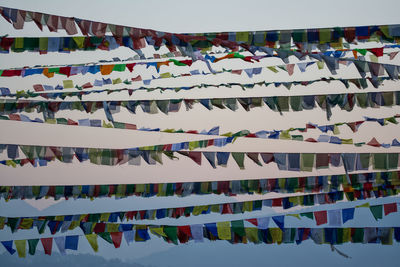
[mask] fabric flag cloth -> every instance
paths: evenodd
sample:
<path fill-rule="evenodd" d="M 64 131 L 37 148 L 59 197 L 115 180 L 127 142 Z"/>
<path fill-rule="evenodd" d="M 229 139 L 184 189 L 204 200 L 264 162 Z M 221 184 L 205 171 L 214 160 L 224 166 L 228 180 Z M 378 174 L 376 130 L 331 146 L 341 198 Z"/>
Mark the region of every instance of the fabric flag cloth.
<path fill-rule="evenodd" d="M 329 226 L 331 226 L 338 227 L 342 225 L 341 222 L 342 222 L 341 217 L 341 210 L 339 209 L 335 210 L 328 210 L 328 216 Z"/>
<path fill-rule="evenodd" d="M 57 237 L 54 237 L 54 240 L 59 251 L 61 255 L 66 255 L 65 246 L 65 236 L 61 236 Z"/>
<path fill-rule="evenodd" d="M 124 233 L 124 237 L 128 245 L 130 245 L 130 243 L 133 243 L 134 239 L 134 230 L 129 230 L 131 231 L 125 231 Z"/>
<path fill-rule="evenodd" d="M 230 222 L 217 222 L 217 230 L 219 239 L 224 240 L 230 240 L 231 238 L 231 227 Z"/>
<path fill-rule="evenodd" d="M 375 206 L 370 206 L 370 210 L 372 214 L 376 220 L 381 219 L 383 218 L 382 205 L 373 205 Z"/>
<path fill-rule="evenodd" d="M 38 242 L 39 242 L 39 239 L 30 239 L 28 240 L 29 254 L 31 255 L 35 255 Z"/>
<path fill-rule="evenodd" d="M 268 229 L 269 225 L 270 217 L 263 217 L 261 218 L 257 218 L 257 225 L 258 229 Z"/>
<path fill-rule="evenodd" d="M 327 211 L 316 211 L 315 210 L 314 215 L 316 222 L 316 224 L 319 225 L 326 224 L 327 222 Z"/>
<path fill-rule="evenodd" d="M 123 232 L 114 232 L 110 233 L 112 240 L 113 243 L 115 248 L 119 248 L 121 243 Z"/>
<path fill-rule="evenodd" d="M 16 251 L 17 250 L 13 249 L 12 245 L 13 247 L 13 241 L 11 240 L 9 241 L 1 241 L 2 244 L 8 252 L 12 255 L 16 252 Z"/>
<path fill-rule="evenodd" d="M 66 236 L 65 243 L 65 249 L 76 250 L 78 249 L 79 236 L 77 235 L 73 235 L 75 236 Z"/>
<path fill-rule="evenodd" d="M 387 203 L 389 204 L 384 204 L 384 215 L 386 216 L 391 213 L 396 212 L 397 212 L 397 203 Z"/>
<path fill-rule="evenodd" d="M 25 258 L 26 254 L 26 240 L 16 240 L 14 241 L 18 254 L 18 256 L 21 258 Z"/>
<path fill-rule="evenodd" d="M 285 216 L 283 215 L 279 216 L 273 216 L 272 218 L 275 223 L 279 228 L 283 230 L 284 228 L 284 222 Z"/>
<path fill-rule="evenodd" d="M 353 220 L 354 218 L 354 216 L 355 208 L 346 208 L 348 209 L 343 209 L 342 212 L 342 218 L 343 224 L 347 222 L 349 220 Z"/>
<path fill-rule="evenodd" d="M 53 238 L 42 238 L 40 239 L 44 249 L 46 255 L 51 255 L 52 251 L 52 246 Z"/>
<path fill-rule="evenodd" d="M 98 247 L 97 234 L 87 234 L 89 235 L 85 235 L 85 236 L 87 239 L 90 245 L 95 252 L 98 252 Z"/>
<path fill-rule="evenodd" d="M 204 225 L 198 224 L 193 224 L 195 225 L 190 225 L 192 236 L 195 242 L 202 242 L 204 241 L 203 226 Z"/>

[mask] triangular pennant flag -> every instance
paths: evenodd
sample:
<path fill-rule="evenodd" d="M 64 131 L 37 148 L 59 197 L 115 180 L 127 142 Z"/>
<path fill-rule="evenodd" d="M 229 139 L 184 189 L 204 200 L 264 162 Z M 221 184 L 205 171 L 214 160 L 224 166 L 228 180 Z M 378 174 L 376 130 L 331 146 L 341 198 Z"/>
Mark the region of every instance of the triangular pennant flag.
<path fill-rule="evenodd" d="M 13 241 L 11 240 L 9 241 L 1 241 L 2 244 L 8 252 L 12 255 L 16 252 L 16 250 L 12 248 L 13 244 Z"/>
<path fill-rule="evenodd" d="M 216 152 L 202 152 L 205 157 L 213 168 L 216 168 L 215 160 L 216 154 Z"/>
<path fill-rule="evenodd" d="M 98 252 L 98 245 L 97 238 L 97 234 L 87 234 L 89 235 L 85 235 L 85 236 L 87 239 L 90 245 L 95 252 Z"/>
<path fill-rule="evenodd" d="M 26 240 L 16 240 L 14 241 L 18 254 L 18 256 L 21 258 L 25 258 L 26 256 Z"/>
<path fill-rule="evenodd" d="M 132 230 L 128 231 L 124 231 L 123 234 L 124 232 L 124 237 L 128 245 L 134 241 L 134 231 Z"/>
<path fill-rule="evenodd" d="M 231 152 L 233 158 L 239 167 L 240 169 L 244 169 L 244 153 L 242 152 Z"/>
<path fill-rule="evenodd" d="M 259 158 L 259 153 L 255 153 L 249 152 L 245 154 L 255 163 L 260 166 L 262 166 L 262 165 L 258 158 Z"/>
<path fill-rule="evenodd" d="M 279 216 L 273 216 L 272 218 L 273 220 L 276 224 L 281 230 L 284 230 L 284 220 L 285 216 L 283 215 Z"/>
<path fill-rule="evenodd" d="M 41 238 L 41 242 L 42 244 L 46 255 L 51 255 L 52 251 L 52 246 L 53 238 L 49 237 L 51 238 Z"/>
<path fill-rule="evenodd" d="M 54 237 L 54 240 L 59 251 L 61 255 L 66 255 L 65 246 L 65 236 L 57 236 L 59 237 Z"/>
<path fill-rule="evenodd" d="M 376 139 L 374 136 L 367 144 L 367 145 L 375 147 L 380 147 L 381 145 Z"/>
<path fill-rule="evenodd" d="M 29 254 L 31 255 L 35 255 L 37 245 L 39 241 L 39 239 L 30 239 L 28 240 Z"/>
<path fill-rule="evenodd" d="M 122 239 L 123 232 L 112 232 L 111 234 L 110 232 L 111 238 L 115 248 L 119 248 L 121 243 Z"/>

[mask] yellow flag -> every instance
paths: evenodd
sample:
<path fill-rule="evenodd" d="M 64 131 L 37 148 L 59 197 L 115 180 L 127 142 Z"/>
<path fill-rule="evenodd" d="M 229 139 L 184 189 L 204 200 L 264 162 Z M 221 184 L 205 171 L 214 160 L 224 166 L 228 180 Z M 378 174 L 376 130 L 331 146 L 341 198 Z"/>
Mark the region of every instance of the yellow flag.
<path fill-rule="evenodd" d="M 296 218 L 300 220 L 301 220 L 300 215 L 298 214 L 288 214 L 285 216 L 291 216 Z"/>
<path fill-rule="evenodd" d="M 167 236 L 164 232 L 163 227 L 151 227 L 149 228 L 151 232 L 152 233 L 158 236 L 162 236 L 167 237 Z"/>
<path fill-rule="evenodd" d="M 110 214 L 111 213 L 102 213 L 100 217 L 100 221 L 103 222 L 108 222 Z"/>
<path fill-rule="evenodd" d="M 170 73 L 168 72 L 166 73 L 161 73 L 160 76 L 162 78 L 168 78 L 172 77 Z"/>
<path fill-rule="evenodd" d="M 217 222 L 217 230 L 219 239 L 224 240 L 230 240 L 231 238 L 231 233 L 230 222 Z"/>
<path fill-rule="evenodd" d="M 116 78 L 118 79 L 113 79 L 112 82 L 113 85 L 117 84 L 122 83 L 122 82 L 121 78 Z"/>
<path fill-rule="evenodd" d="M 15 38 L 14 45 L 16 49 L 21 48 L 23 48 L 24 44 L 24 38 Z"/>
<path fill-rule="evenodd" d="M 286 140 L 290 140 L 291 138 L 291 134 L 290 136 L 289 131 L 282 131 L 279 137 L 281 139 Z"/>
<path fill-rule="evenodd" d="M 343 243 L 346 243 L 350 241 L 351 239 L 351 229 L 349 228 L 343 228 Z"/>
<path fill-rule="evenodd" d="M 56 216 L 54 220 L 57 221 L 64 221 L 64 216 Z"/>
<path fill-rule="evenodd" d="M 63 85 L 64 89 L 74 88 L 73 81 L 71 80 L 63 80 Z"/>
<path fill-rule="evenodd" d="M 3 229 L 5 224 L 6 218 L 4 217 L 0 217 L 0 229 Z"/>
<path fill-rule="evenodd" d="M 107 227 L 107 232 L 118 232 L 119 224 L 117 223 L 110 223 L 105 225 L 107 225 L 106 229 Z"/>
<path fill-rule="evenodd" d="M 78 48 L 83 48 L 84 43 L 85 39 L 85 37 L 72 37 L 76 44 Z"/>
<path fill-rule="evenodd" d="M 253 227 L 249 228 L 245 228 L 246 236 L 248 240 L 249 241 L 255 243 L 259 243 L 258 234 L 258 229 Z"/>
<path fill-rule="evenodd" d="M 48 118 L 45 120 L 46 123 L 51 124 L 56 124 L 57 123 L 56 119 Z"/>
<path fill-rule="evenodd" d="M 68 229 L 68 230 L 72 230 L 79 226 L 80 225 L 80 221 L 72 221 Z"/>
<path fill-rule="evenodd" d="M 33 219 L 24 218 L 24 220 L 23 218 L 19 226 L 22 229 L 31 229 L 33 224 Z"/>
<path fill-rule="evenodd" d="M 369 208 L 370 206 L 370 205 L 368 202 L 357 206 L 355 207 L 357 208 L 363 208 L 361 207 Z"/>
<path fill-rule="evenodd" d="M 274 243 L 276 242 L 277 244 L 281 244 L 282 242 L 282 235 L 283 233 L 281 229 L 279 228 L 270 228 L 269 230 L 273 241 Z"/>
<path fill-rule="evenodd" d="M 334 125 L 334 128 L 333 133 L 336 135 L 340 134 L 340 131 L 337 125 Z"/>
<path fill-rule="evenodd" d="M 98 248 L 97 235 L 95 234 L 87 234 L 89 235 L 85 235 L 85 236 L 87 239 L 92 248 L 95 252 L 98 252 Z"/>
<path fill-rule="evenodd" d="M 16 240 L 14 241 L 18 254 L 18 256 L 21 258 L 25 258 L 26 254 L 26 240 Z"/>

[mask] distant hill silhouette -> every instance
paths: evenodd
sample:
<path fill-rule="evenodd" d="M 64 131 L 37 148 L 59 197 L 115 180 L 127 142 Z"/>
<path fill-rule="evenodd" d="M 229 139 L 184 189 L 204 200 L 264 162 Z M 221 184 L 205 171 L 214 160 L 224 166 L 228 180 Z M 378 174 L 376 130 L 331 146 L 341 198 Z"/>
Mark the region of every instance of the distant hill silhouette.
<path fill-rule="evenodd" d="M 26 266 L 31 267 L 45 267 L 49 266 L 56 267 L 71 267 L 80 266 L 107 267 L 113 266 L 124 267 L 151 267 L 148 265 L 143 265 L 135 263 L 127 263 L 122 261 L 118 259 L 106 259 L 100 256 L 85 254 L 73 255 L 69 255 L 63 256 L 58 253 L 54 253 L 50 256 L 43 254 L 43 252 L 39 252 L 34 256 L 27 255 L 26 258 L 19 258 L 16 254 L 10 255 L 7 253 L 0 254 L 0 266 L 9 267 L 17 267 L 21 266 L 26 267 Z"/>

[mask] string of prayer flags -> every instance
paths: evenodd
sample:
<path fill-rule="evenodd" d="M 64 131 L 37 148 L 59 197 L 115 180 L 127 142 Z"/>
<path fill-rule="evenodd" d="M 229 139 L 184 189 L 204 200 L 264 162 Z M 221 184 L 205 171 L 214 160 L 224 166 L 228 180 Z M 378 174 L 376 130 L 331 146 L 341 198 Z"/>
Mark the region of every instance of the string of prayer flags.
<path fill-rule="evenodd" d="M 42 97 L 46 99 L 64 99 L 68 97 L 77 97 L 80 99 L 84 96 L 97 93 L 105 93 L 109 94 L 113 93 L 126 92 L 131 96 L 134 92 L 144 90 L 150 92 L 150 91 L 159 90 L 161 91 L 170 90 L 178 91 L 183 90 L 189 90 L 197 88 L 220 87 L 228 87 L 237 86 L 241 88 L 242 90 L 251 89 L 257 86 L 265 86 L 267 87 L 271 85 L 278 87 L 282 85 L 289 89 L 294 85 L 307 86 L 317 82 L 325 82 L 329 83 L 333 81 L 339 81 L 343 83 L 346 88 L 350 88 L 350 83 L 355 85 L 359 89 L 364 89 L 368 87 L 367 81 L 370 81 L 373 86 L 377 88 L 386 80 L 391 80 L 391 77 L 366 78 L 348 79 L 337 78 L 337 79 L 331 77 L 305 81 L 281 82 L 270 82 L 264 81 L 253 83 L 248 83 L 244 84 L 240 83 L 203 84 L 180 87 L 160 87 L 162 86 L 153 87 L 141 86 L 134 89 L 129 88 L 107 89 L 87 90 L 83 91 L 82 89 L 94 87 L 88 82 L 81 86 L 74 86 L 79 91 L 63 91 L 64 87 L 60 85 L 54 86 L 37 84 L 33 86 L 35 91 L 25 90 L 19 90 L 15 93 L 11 93 L 10 89 L 5 87 L 0 87 L 0 96 L 11 97 L 18 99 L 23 98 L 31 98 Z M 109 79 L 95 80 L 95 86 L 123 83 L 121 79 L 119 78 L 113 80 Z M 144 80 L 139 76 L 131 79 L 133 81 L 143 81 L 144 84 L 150 84 L 151 80 L 158 79 L 160 78 L 156 78 L 148 80 Z M 123 81 L 124 84 L 131 84 L 131 81 L 127 80 Z M 232 103 L 231 106 L 237 109 L 236 103 Z M 299 105 L 300 110 L 308 108 Z M 207 108 L 212 110 L 212 105 L 208 105 Z M 66 82 L 71 83 L 71 80 L 66 80 Z M 55 93 L 53 89 L 57 90 Z"/>
<path fill-rule="evenodd" d="M 273 207 L 273 203 L 278 199 L 261 200 L 242 202 L 236 202 L 195 206 L 146 210 L 123 211 L 104 213 L 47 216 L 31 217 L 0 217 L 0 229 L 4 229 L 4 225 L 10 227 L 12 232 L 16 232 L 19 229 L 27 230 L 32 229 L 36 226 L 39 234 L 42 234 L 46 225 L 47 225 L 52 235 L 60 231 L 63 233 L 69 230 L 73 230 L 78 227 L 81 227 L 85 234 L 104 232 L 121 231 L 126 225 L 123 221 L 137 220 L 153 220 L 167 218 L 173 218 L 177 219 L 182 216 L 187 217 L 213 213 L 226 214 L 239 214 L 247 212 L 260 211 L 263 207 Z M 342 226 L 342 217 L 344 222 L 354 219 L 354 209 L 368 206 L 372 214 L 376 220 L 383 218 L 383 209 L 385 212 L 385 216 L 397 212 L 398 203 L 394 202 L 376 206 L 364 205 L 358 206 L 354 208 L 322 210 L 312 212 L 308 215 L 295 213 L 283 214 L 270 217 L 281 230 L 284 226 L 285 216 L 298 216 L 299 220 L 301 215 L 316 221 L 317 226 L 329 223 L 329 226 Z M 256 219 L 248 220 L 262 229 L 268 228 L 269 217 Z M 315 200 L 320 204 L 318 198 L 321 198 L 322 194 L 314 195 Z M 303 196 L 291 198 L 299 200 L 305 197 Z M 290 207 L 284 206 L 282 206 L 286 209 Z M 293 204 L 289 206 L 294 208 Z M 88 229 L 86 225 L 90 226 Z M 298 203 L 293 201 L 289 202 Z"/>
<path fill-rule="evenodd" d="M 182 60 L 170 59 L 165 61 L 124 63 L 118 62 L 111 62 L 114 64 L 87 64 L 55 66 L 48 66 L 29 68 L 26 67 L 22 68 L 0 69 L 0 77 L 25 77 L 41 74 L 49 78 L 55 77 L 55 74 L 70 77 L 70 76 L 92 74 L 110 75 L 113 72 L 124 72 L 128 70 L 132 73 L 136 66 L 143 65 L 147 68 L 153 67 L 159 74 L 161 66 L 168 66 L 172 63 L 177 66 L 192 66 L 193 60 Z M 346 62 L 346 67 L 353 62 L 362 77 L 366 78 L 366 73 L 370 73 L 376 77 L 385 75 L 385 70 L 390 78 L 397 80 L 399 75 L 399 66 L 397 65 L 365 61 L 365 60 L 349 58 L 337 58 L 330 52 L 320 53 L 327 58 L 342 62 Z M 208 73 L 203 71 L 196 70 L 192 70 L 187 73 L 176 75 L 168 73 L 161 73 L 159 77 L 148 80 L 149 82 L 154 79 L 183 77 L 195 75 L 206 75 L 230 72 L 237 75 L 243 72 L 251 78 L 255 75 L 260 75 L 263 69 L 267 69 L 275 73 L 279 72 L 279 69 L 288 72 L 287 65 L 272 66 L 243 69 L 223 69 L 218 71 L 212 70 Z M 258 56 L 254 55 L 252 56 L 241 56 L 245 61 L 253 63 L 263 58 L 275 57 L 271 55 Z M 293 64 L 297 66 L 301 72 L 305 72 L 307 67 L 313 65 L 315 61 L 304 62 Z M 108 79 L 94 81 L 94 86 L 101 86 L 115 83 L 107 83 Z M 216 62 L 220 59 L 213 56 L 209 56 L 204 59 L 205 62 Z M 393 45 L 386 48 L 400 48 L 400 45 Z M 291 66 L 289 73 L 290 77 L 293 73 L 293 69 Z M 57 88 L 58 90 L 63 87 L 58 84 Z M 317 54 L 307 54 L 314 60 L 311 56 Z M 339 69 L 337 65 L 334 70 Z M 47 86 L 46 90 L 51 89 Z"/>
<path fill-rule="evenodd" d="M 293 127 L 283 130 L 275 130 L 273 131 L 263 130 L 253 133 L 248 130 L 242 130 L 235 133 L 228 132 L 230 133 L 221 134 L 222 136 L 237 137 L 263 138 L 278 139 L 289 139 L 298 141 L 317 142 L 328 142 L 334 144 L 354 144 L 348 140 L 350 139 L 340 139 L 332 136 L 322 135 L 317 139 L 310 138 L 306 139 L 301 134 L 290 135 L 290 132 L 297 131 L 304 132 L 308 132 L 308 130 L 317 129 L 324 133 L 331 131 L 335 134 L 339 134 L 339 127 L 346 125 L 354 132 L 357 132 L 360 126 L 367 122 L 375 122 L 382 126 L 390 125 L 388 123 L 397 124 L 399 123 L 396 119 L 400 117 L 400 115 L 397 114 L 393 116 L 385 118 L 378 118 L 364 117 L 364 120 L 360 120 L 351 122 L 341 122 L 329 125 L 320 125 L 313 123 L 309 123 L 303 127 Z M 8 116 L 0 115 L 0 120 L 9 120 L 27 122 L 55 124 L 78 126 L 98 127 L 124 129 L 156 132 L 179 133 L 184 133 L 208 135 L 219 135 L 219 127 L 214 127 L 208 131 L 202 130 L 200 133 L 196 130 L 189 130 L 185 131 L 181 129 L 177 130 L 173 129 L 147 128 L 141 128 L 137 129 L 136 125 L 132 124 L 114 121 L 110 123 L 96 119 L 82 119 L 75 121 L 69 118 L 60 118 L 48 119 L 44 121 L 39 118 L 31 119 L 27 116 L 22 114 L 9 114 Z M 400 142 L 396 139 L 393 140 L 391 144 L 380 144 L 374 137 L 371 142 L 362 142 L 354 143 L 355 146 L 371 145 L 371 146 L 388 148 L 394 146 L 400 146 Z M 232 154 L 233 157 L 238 157 L 238 154 Z"/>
<path fill-rule="evenodd" d="M 237 102 L 247 111 L 253 108 L 261 107 L 265 104 L 271 110 L 277 112 L 287 112 L 291 109 L 296 112 L 305 109 L 313 109 L 318 106 L 326 112 L 328 120 L 332 115 L 332 108 L 338 106 L 341 110 L 351 111 L 356 105 L 362 108 L 373 107 L 390 107 L 400 105 L 400 91 L 391 91 L 387 92 L 380 92 L 316 95 L 285 96 L 265 97 L 239 98 L 190 99 L 141 100 L 121 101 L 59 101 L 5 100 L 0 100 L 0 115 L 4 115 L 23 112 L 35 112 L 43 113 L 44 118 L 54 118 L 55 113 L 62 110 L 77 110 L 92 113 L 100 109 L 104 110 L 109 120 L 112 119 L 112 114 L 118 113 L 122 106 L 132 113 L 136 114 L 136 109 L 139 105 L 144 113 L 157 114 L 159 109 L 163 113 L 178 112 L 183 102 L 187 110 L 192 109 L 194 103 L 200 103 L 210 111 L 212 107 L 223 108 L 227 108 L 234 111 L 238 108 Z"/>
<path fill-rule="evenodd" d="M 0 186 L 0 197 L 6 200 L 15 199 L 30 199 L 53 198 L 57 200 L 61 198 L 69 199 L 111 197 L 122 198 L 130 196 L 151 197 L 175 196 L 184 197 L 192 195 L 224 194 L 228 196 L 240 194 L 264 194 L 272 192 L 281 193 L 293 193 L 298 192 L 309 193 L 341 191 L 348 192 L 353 192 L 356 190 L 372 190 L 378 192 L 383 189 L 393 189 L 400 184 L 400 175 L 399 171 L 392 171 L 388 172 L 376 172 L 356 173 L 348 175 L 350 183 L 348 182 L 346 174 L 318 176 L 258 179 L 250 180 L 214 181 L 145 184 L 121 184 L 99 185 L 61 185 L 53 186 L 49 185 L 35 186 Z"/>
<path fill-rule="evenodd" d="M 269 228 L 261 229 L 257 227 L 246 227 L 237 221 L 231 222 L 212 223 L 204 225 L 177 226 L 137 225 L 126 225 L 124 231 L 116 232 L 103 232 L 95 234 L 89 234 L 83 235 L 96 253 L 98 251 L 99 245 L 97 238 L 99 236 L 108 243 L 112 243 L 115 248 L 119 248 L 122 240 L 122 236 L 124 236 L 128 245 L 132 242 L 143 242 L 151 239 L 149 232 L 154 236 L 161 237 L 167 242 L 177 244 L 190 242 L 188 241 L 202 242 L 206 239 L 213 240 L 225 240 L 233 244 L 241 243 L 245 244 L 249 243 L 260 244 L 286 244 L 295 243 L 298 245 L 307 240 L 311 239 L 316 244 L 329 244 L 334 245 L 348 243 L 359 243 L 363 244 L 372 243 L 377 244 L 392 245 L 394 240 L 400 242 L 400 227 L 368 227 L 346 228 Z M 62 256 L 66 254 L 66 250 L 78 250 L 81 235 L 68 236 L 40 238 L 45 254 L 50 255 L 52 254 L 53 243 L 55 243 Z M 18 256 L 23 258 L 26 257 L 26 247 L 28 243 L 28 250 L 30 255 L 35 255 L 39 239 L 15 240 L 1 241 L 1 243 L 12 256 L 17 251 Z M 13 248 L 14 244 L 16 249 Z"/>
<path fill-rule="evenodd" d="M 67 34 L 74 35 L 78 33 L 78 27 L 83 35 L 95 36 L 97 38 L 105 37 L 107 32 L 111 32 L 115 39 L 114 43 L 122 43 L 125 36 L 130 38 L 131 44 L 135 49 L 140 49 L 145 47 L 147 43 L 158 47 L 163 44 L 189 46 L 199 49 L 215 45 L 233 49 L 239 46 L 246 47 L 250 45 L 263 46 L 274 46 L 278 44 L 282 46 L 290 45 L 291 40 L 295 43 L 306 43 L 319 44 L 340 43 L 343 38 L 350 43 L 355 41 L 364 42 L 370 39 L 388 42 L 393 42 L 400 36 L 399 25 L 364 26 L 354 27 L 341 27 L 318 29 L 310 29 L 275 31 L 239 32 L 182 34 L 170 33 L 118 25 L 109 24 L 76 18 L 66 17 L 42 13 L 4 7 L 0 7 L 0 13 L 6 21 L 12 24 L 15 29 L 23 29 L 24 22 L 33 21 L 41 31 L 43 26 L 47 26 L 51 32 L 56 32 L 60 29 L 65 30 Z"/>
<path fill-rule="evenodd" d="M 376 170 L 391 170 L 399 168 L 399 153 L 282 153 L 242 152 L 216 152 L 190 151 L 190 149 L 201 148 L 207 147 L 213 145 L 219 147 L 224 146 L 233 142 L 234 137 L 221 138 L 199 141 L 184 142 L 175 144 L 169 144 L 126 149 L 86 148 L 43 146 L 32 146 L 9 144 L 0 144 L 0 152 L 7 150 L 7 156 L 12 159 L 0 161 L 0 164 L 9 166 L 22 165 L 30 163 L 34 166 L 46 166 L 48 161 L 58 160 L 65 163 L 72 163 L 74 156 L 80 162 L 89 161 L 94 164 L 112 166 L 124 164 L 137 165 L 141 164 L 141 157 L 148 165 L 162 164 L 161 155 L 163 154 L 172 160 L 176 157 L 174 152 L 178 153 L 191 159 L 199 165 L 201 164 L 202 153 L 212 167 L 215 168 L 215 163 L 219 166 L 226 167 L 231 154 L 236 155 L 232 157 L 240 168 L 244 168 L 242 157 L 237 156 L 242 154 L 246 155 L 255 163 L 260 166 L 263 166 L 259 158 L 260 156 L 265 165 L 275 161 L 279 170 L 300 171 L 312 171 L 314 167 L 319 168 L 329 167 L 329 164 L 336 167 L 340 166 L 344 166 L 347 172 L 352 172 L 358 170 L 367 170 L 371 166 Z M 23 159 L 17 159 L 20 149 L 27 158 Z"/>

